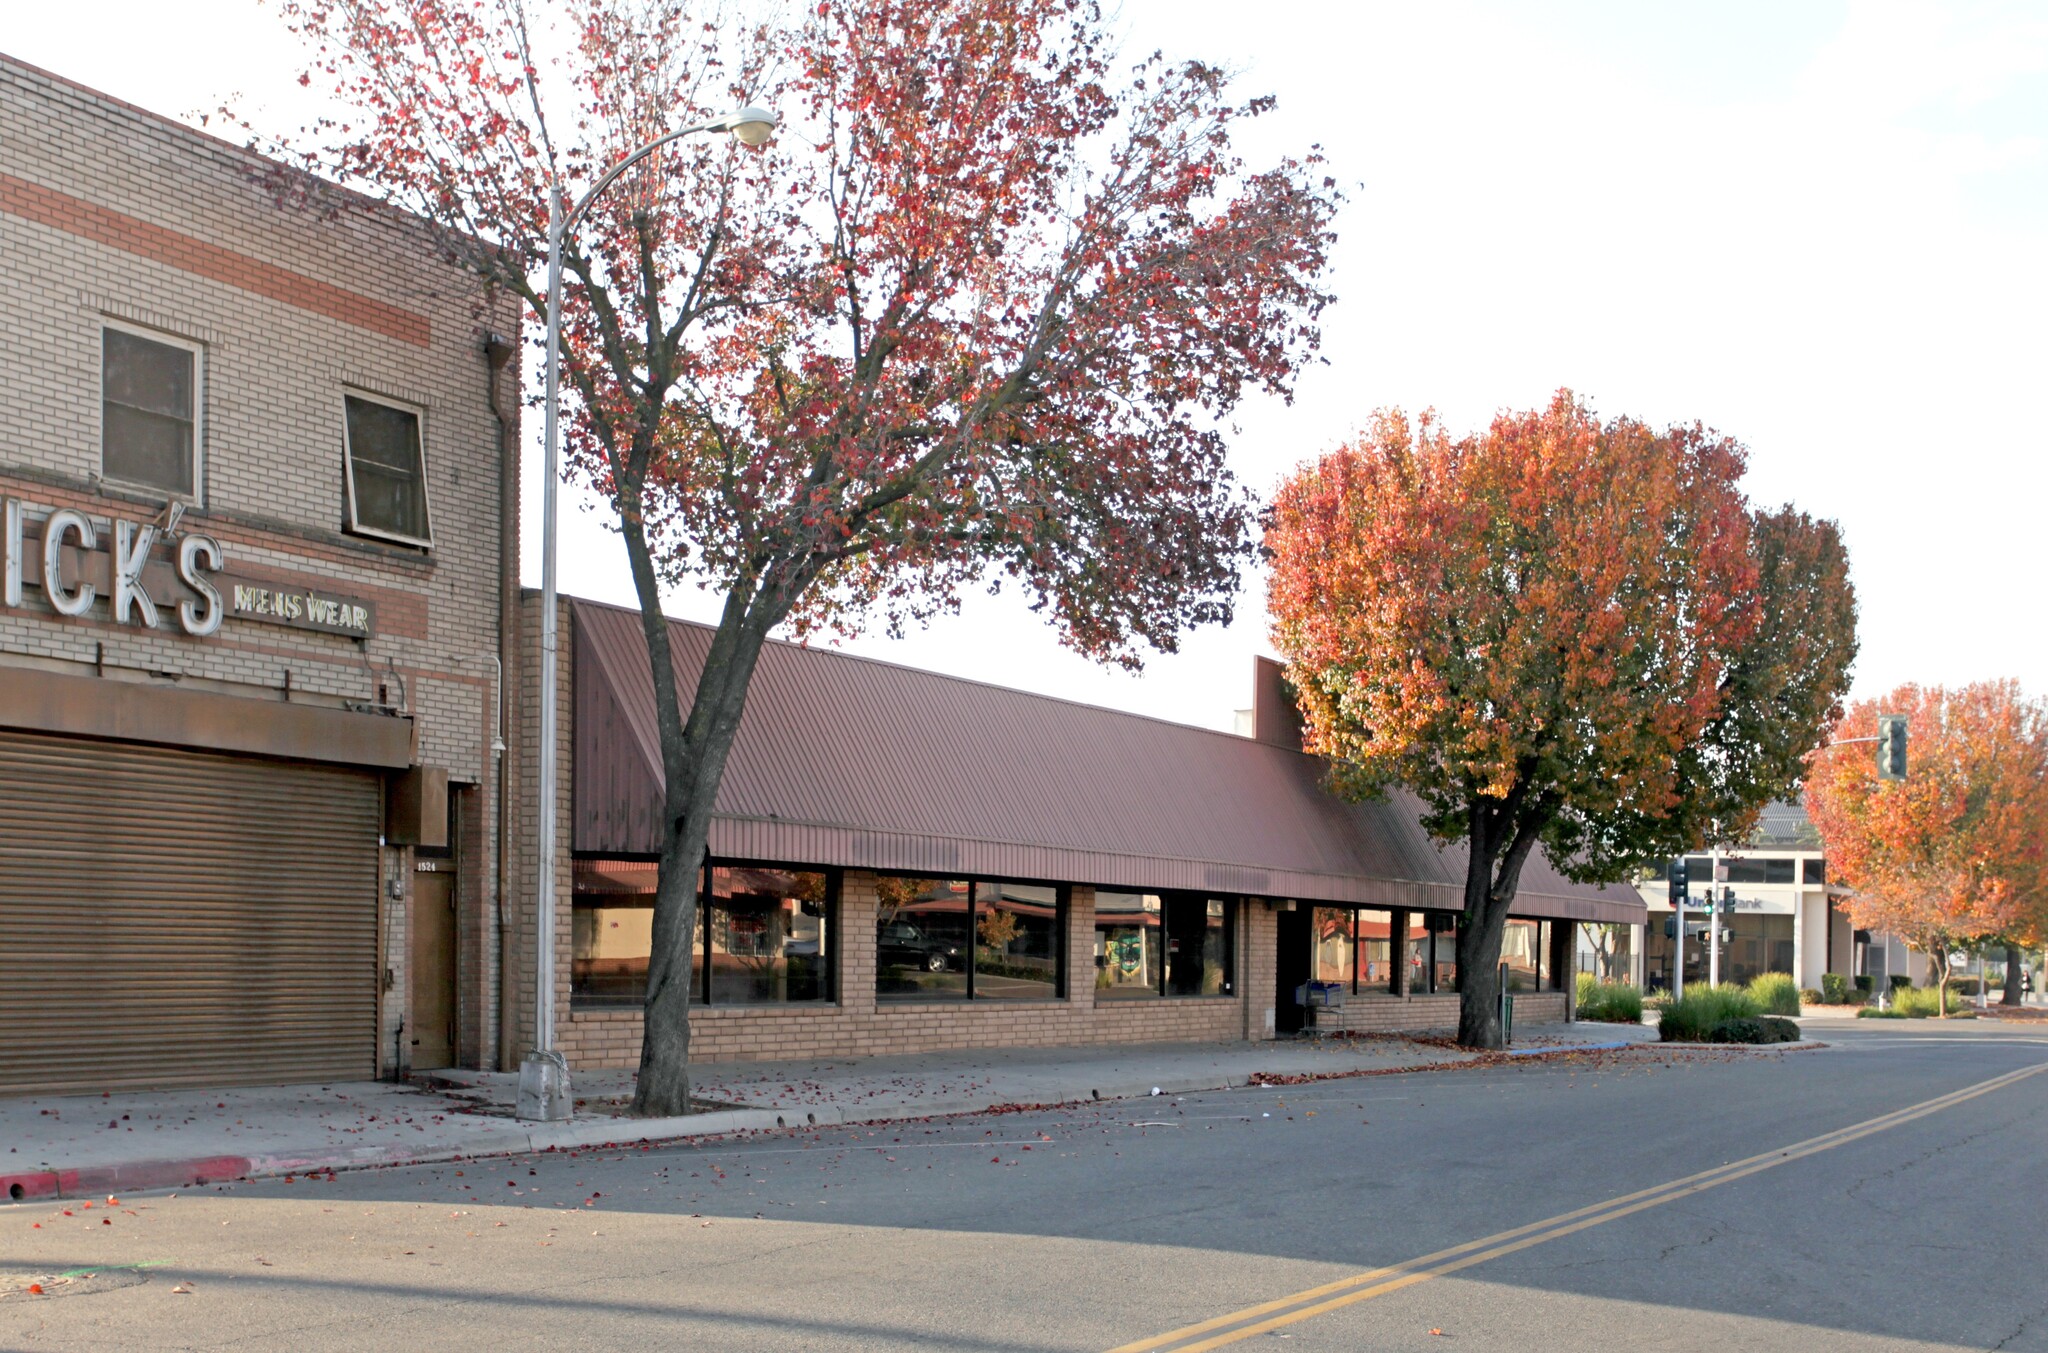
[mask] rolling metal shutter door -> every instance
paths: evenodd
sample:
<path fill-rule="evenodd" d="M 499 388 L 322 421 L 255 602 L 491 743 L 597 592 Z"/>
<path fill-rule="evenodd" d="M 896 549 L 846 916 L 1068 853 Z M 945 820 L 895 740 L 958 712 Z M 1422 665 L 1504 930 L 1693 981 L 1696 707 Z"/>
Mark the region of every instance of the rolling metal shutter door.
<path fill-rule="evenodd" d="M 376 1035 L 379 784 L 372 772 L 0 731 L 0 1093 L 96 1091 L 106 1089 L 369 1078 L 375 1074 Z"/>

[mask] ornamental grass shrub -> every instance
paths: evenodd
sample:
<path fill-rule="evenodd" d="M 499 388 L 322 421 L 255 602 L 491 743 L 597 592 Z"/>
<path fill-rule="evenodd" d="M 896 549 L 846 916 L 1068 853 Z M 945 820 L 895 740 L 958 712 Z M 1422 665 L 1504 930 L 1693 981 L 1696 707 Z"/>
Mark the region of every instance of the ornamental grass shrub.
<path fill-rule="evenodd" d="M 1748 986 L 1747 991 L 1763 1013 L 1776 1016 L 1798 1016 L 1801 1012 L 1801 999 L 1799 990 L 1793 977 L 1788 973 L 1771 972 L 1758 975 Z"/>
<path fill-rule="evenodd" d="M 1641 991 L 1629 983 L 1598 979 L 1591 973 L 1582 973 L 1577 976 L 1576 993 L 1577 1017 L 1582 1021 L 1640 1023 L 1644 1004 Z"/>
<path fill-rule="evenodd" d="M 1716 1027 L 1729 1020 L 1757 1018 L 1764 1013 L 1746 990 L 1734 984 L 1722 984 L 1714 987 L 1689 986 L 1682 999 L 1666 1003 L 1659 1020 L 1659 1036 L 1662 1041 L 1700 1042 L 1709 1041 Z"/>
<path fill-rule="evenodd" d="M 1892 993 L 1888 1009 L 1866 1006 L 1857 1011 L 1858 1018 L 1915 1019 L 1935 1017 L 1940 1013 L 1939 991 L 1931 988 L 1904 988 Z M 1952 991 L 1949 995 L 1948 1009 L 1950 1018 L 1976 1018 L 1968 1001 Z"/>

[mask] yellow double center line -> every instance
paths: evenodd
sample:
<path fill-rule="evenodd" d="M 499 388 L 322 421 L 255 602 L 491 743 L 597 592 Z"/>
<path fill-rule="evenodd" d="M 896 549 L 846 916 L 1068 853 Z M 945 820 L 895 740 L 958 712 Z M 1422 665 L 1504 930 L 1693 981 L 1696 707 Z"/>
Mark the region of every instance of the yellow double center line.
<path fill-rule="evenodd" d="M 1391 1266 L 1376 1269 L 1119 1347 L 1113 1353 L 1190 1353 L 1217 1348 L 1436 1278 L 1722 1185 L 1909 1123 L 2047 1071 L 2048 1063 L 2029 1067 L 1801 1142 Z"/>

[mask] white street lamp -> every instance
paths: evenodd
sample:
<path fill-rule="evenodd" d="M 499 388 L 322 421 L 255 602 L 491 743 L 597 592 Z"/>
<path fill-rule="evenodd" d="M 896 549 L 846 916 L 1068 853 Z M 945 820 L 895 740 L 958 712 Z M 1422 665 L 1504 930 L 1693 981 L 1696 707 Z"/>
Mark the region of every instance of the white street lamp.
<path fill-rule="evenodd" d="M 598 197 L 632 165 L 673 141 L 701 132 L 728 132 L 744 145 L 760 146 L 770 138 L 779 119 L 772 111 L 751 105 L 660 136 L 617 162 L 570 208 L 558 177 L 550 183 L 544 417 L 544 457 L 540 703 L 537 751 L 536 1024 L 534 1046 L 521 1064 L 516 1115 L 525 1120 L 564 1121 L 573 1114 L 565 1057 L 554 1046 L 555 963 L 554 956 L 557 784 L 557 575 L 558 393 L 562 291 L 562 252 L 565 236 Z"/>

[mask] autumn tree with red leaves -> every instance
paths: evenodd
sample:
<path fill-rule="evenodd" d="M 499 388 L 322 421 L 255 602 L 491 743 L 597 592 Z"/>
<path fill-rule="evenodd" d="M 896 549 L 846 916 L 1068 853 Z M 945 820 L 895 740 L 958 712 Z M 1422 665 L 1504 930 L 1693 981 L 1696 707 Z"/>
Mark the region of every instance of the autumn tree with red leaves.
<path fill-rule="evenodd" d="M 1880 700 L 1854 704 L 1834 731 L 1837 744 L 1816 754 L 1807 778 L 1806 805 L 1826 848 L 1831 877 L 1852 889 L 1843 906 L 1856 927 L 1892 933 L 1932 959 L 1945 1016 L 1950 954 L 1992 945 L 2037 944 L 2048 930 L 2048 710 L 2024 696 L 2016 681 L 1977 682 L 1954 690 L 1906 685 Z M 1875 737 L 1879 714 L 1903 714 L 1908 725 L 1909 773 L 1902 781 L 1881 781 L 1869 746 L 1846 741 Z"/>
<path fill-rule="evenodd" d="M 955 606 L 962 589 L 986 578 L 1020 587 L 1078 651 L 1135 667 L 1144 647 L 1171 651 L 1185 627 L 1228 620 L 1240 569 L 1252 553 L 1250 501 L 1225 466 L 1225 416 L 1250 389 L 1284 394 L 1315 346 L 1336 195 L 1314 152 L 1258 169 L 1239 162 L 1231 134 L 1273 101 L 1237 98 L 1218 67 L 1153 58 L 1119 66 L 1095 0 L 824 0 L 758 25 L 668 2 L 568 0 L 568 55 L 542 61 L 519 0 L 283 0 L 284 14 L 318 52 L 311 74 L 357 110 L 358 119 L 325 127 L 306 157 L 317 169 L 442 224 L 450 252 L 542 313 L 547 190 L 558 177 L 573 197 L 624 154 L 664 132 L 749 102 L 779 111 L 783 129 L 759 152 L 701 137 L 657 153 L 599 203 L 566 257 L 567 444 L 572 470 L 615 503 L 642 614 L 661 730 L 666 814 L 636 1111 L 662 1115 L 686 1110 L 690 944 L 711 811 L 759 653 L 777 627 L 797 635 L 878 615 L 893 628 Z M 671 667 L 661 588 L 688 581 L 723 595 L 723 614 L 695 689 Z"/>
<path fill-rule="evenodd" d="M 1497 968 L 1503 930 L 1529 853 L 1541 847 L 1560 870 L 1581 881 L 1621 881 L 1644 860 L 1746 835 L 1764 804 L 1789 790 L 1837 715 L 1855 650 L 1853 594 L 1837 529 L 1790 509 L 1753 513 L 1737 487 L 1747 459 L 1739 444 L 1695 426 L 1658 431 L 1631 419 L 1602 420 L 1567 391 L 1542 410 L 1499 415 L 1484 433 L 1455 439 L 1433 418 L 1379 412 L 1355 441 L 1304 467 L 1281 486 L 1267 526 L 1273 632 L 1304 714 L 1306 747 L 1328 758 L 1335 789 L 1358 798 L 1403 785 L 1421 798 L 1432 835 L 1469 848 L 1459 936 L 1460 1043 L 1500 1047 Z"/>

